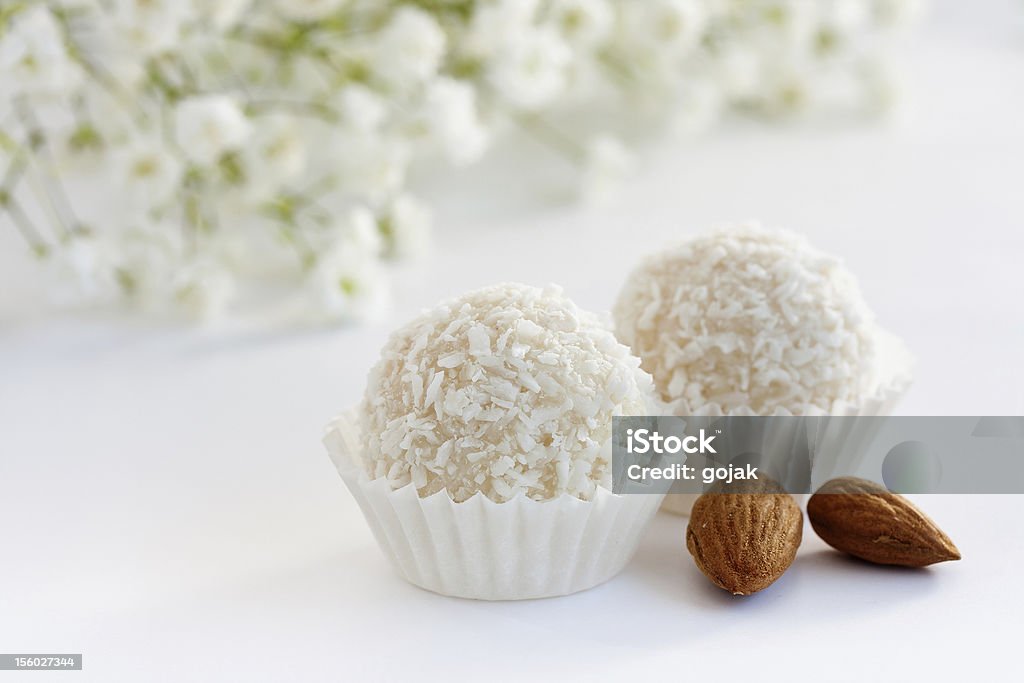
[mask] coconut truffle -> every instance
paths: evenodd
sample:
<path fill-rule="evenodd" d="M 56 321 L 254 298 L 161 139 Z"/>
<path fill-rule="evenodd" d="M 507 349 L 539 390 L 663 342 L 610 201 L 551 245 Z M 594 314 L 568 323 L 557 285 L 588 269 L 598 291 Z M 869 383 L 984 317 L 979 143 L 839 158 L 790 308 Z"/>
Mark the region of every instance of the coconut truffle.
<path fill-rule="evenodd" d="M 629 277 L 613 311 L 617 336 L 640 356 L 643 368 L 652 374 L 660 396 L 676 414 L 703 413 L 797 414 L 831 410 L 836 401 L 856 402 L 874 394 L 894 380 L 896 369 L 908 356 L 900 343 L 879 329 L 851 274 L 834 258 L 812 248 L 805 239 L 789 232 L 763 229 L 756 225 L 742 225 L 721 230 L 647 257 Z"/>
<path fill-rule="evenodd" d="M 517 284 L 501 284 L 472 292 L 430 310 L 392 334 L 370 374 L 362 408 L 365 466 L 371 478 L 385 477 L 395 489 L 412 482 L 421 497 L 444 490 L 459 503 L 479 492 L 499 503 L 521 494 L 536 500 L 547 500 L 565 493 L 589 501 L 597 486 L 611 488 L 611 416 L 654 413 L 654 391 L 651 377 L 639 368 L 640 362 L 597 318 L 580 310 L 554 286 L 543 289 Z"/>

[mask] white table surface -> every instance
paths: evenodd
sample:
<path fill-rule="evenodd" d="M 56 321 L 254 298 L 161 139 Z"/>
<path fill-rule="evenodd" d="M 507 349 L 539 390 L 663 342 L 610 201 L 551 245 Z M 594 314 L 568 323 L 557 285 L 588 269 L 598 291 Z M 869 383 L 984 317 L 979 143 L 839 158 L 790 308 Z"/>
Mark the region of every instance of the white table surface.
<path fill-rule="evenodd" d="M 608 310 L 633 255 L 723 221 L 750 218 L 804 232 L 817 244 L 846 258 L 883 323 L 904 337 L 918 357 L 916 383 L 901 406 L 902 414 L 1022 414 L 1024 401 L 1024 4 L 1008 2 L 941 4 L 908 55 L 913 98 L 901 123 L 781 130 L 748 124 L 648 152 L 642 172 L 612 208 L 591 209 L 547 201 L 560 170 L 556 162 L 526 174 L 512 151 L 479 171 L 455 174 L 421 187 L 438 199 L 439 236 L 431 258 L 396 273 L 398 303 L 389 322 L 358 329 L 278 332 L 247 320 L 200 330 L 40 312 L 30 265 L 9 230 L 0 239 L 0 652 L 84 652 L 83 673 L 32 673 L 31 679 L 119 681 L 448 679 L 608 679 L 644 675 L 673 679 L 901 680 L 1011 677 L 1020 657 L 1023 496 L 955 496 L 918 499 L 961 548 L 965 560 L 919 572 L 870 567 L 834 554 L 807 528 L 797 561 L 779 582 L 753 598 L 735 599 L 709 585 L 684 549 L 684 519 L 656 517 L 631 565 L 615 580 L 583 594 L 552 600 L 494 604 L 443 598 L 406 585 L 392 573 L 318 441 L 330 415 L 354 403 L 389 327 L 441 298 L 494 281 L 558 282 L 584 307 Z"/>

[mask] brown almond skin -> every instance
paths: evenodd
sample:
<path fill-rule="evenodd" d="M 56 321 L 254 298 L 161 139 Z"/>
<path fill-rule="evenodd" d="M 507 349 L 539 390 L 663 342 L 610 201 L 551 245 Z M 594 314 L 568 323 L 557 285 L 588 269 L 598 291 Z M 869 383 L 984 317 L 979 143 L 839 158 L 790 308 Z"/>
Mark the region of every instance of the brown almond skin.
<path fill-rule="evenodd" d="M 755 486 L 766 493 L 723 493 L 709 492 L 700 496 L 693 506 L 687 531 L 687 547 L 699 569 L 716 585 L 736 595 L 749 595 L 765 588 L 778 579 L 792 563 L 802 538 L 803 516 L 794 498 L 772 482 Z M 751 490 L 749 483 L 739 489 L 724 490 Z"/>
<path fill-rule="evenodd" d="M 940 562 L 961 559 L 960 552 L 949 538 L 925 515 L 906 499 L 869 480 L 850 477 L 844 477 L 827 481 L 809 500 L 807 506 L 808 517 L 815 532 L 827 543 L 836 549 L 872 563 L 913 567 L 922 567 Z"/>

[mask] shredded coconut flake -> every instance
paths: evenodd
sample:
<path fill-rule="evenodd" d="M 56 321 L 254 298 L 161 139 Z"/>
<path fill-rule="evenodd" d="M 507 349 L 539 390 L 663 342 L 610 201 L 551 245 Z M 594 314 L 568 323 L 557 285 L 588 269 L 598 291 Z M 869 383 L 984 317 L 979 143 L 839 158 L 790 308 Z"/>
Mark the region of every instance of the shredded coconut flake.
<path fill-rule="evenodd" d="M 642 360 L 643 368 L 653 375 L 660 398 L 680 414 L 706 411 L 711 405 L 726 412 L 748 411 L 754 414 L 799 413 L 814 409 L 828 411 L 835 401 L 855 402 L 880 390 L 906 369 L 908 355 L 903 347 L 878 327 L 852 276 L 839 261 L 812 248 L 804 239 L 788 232 L 762 229 L 754 224 L 725 229 L 648 257 L 630 276 L 614 309 L 616 333 Z"/>
<path fill-rule="evenodd" d="M 444 490 L 460 503 L 479 492 L 500 503 L 521 494 L 540 501 L 566 494 L 589 500 L 598 486 L 610 487 L 611 416 L 656 413 L 653 382 L 631 354 L 595 316 L 581 311 L 557 289 L 504 284 L 472 292 L 427 312 L 391 336 L 370 376 L 362 408 L 366 471 L 376 477 L 384 476 L 395 489 L 411 482 L 422 497 Z"/>

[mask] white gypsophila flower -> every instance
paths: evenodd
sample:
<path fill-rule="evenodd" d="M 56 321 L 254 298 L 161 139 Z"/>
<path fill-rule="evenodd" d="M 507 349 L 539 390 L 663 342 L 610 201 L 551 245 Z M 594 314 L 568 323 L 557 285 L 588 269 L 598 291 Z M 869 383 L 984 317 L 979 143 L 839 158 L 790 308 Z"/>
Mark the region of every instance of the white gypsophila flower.
<path fill-rule="evenodd" d="M 388 137 L 364 135 L 340 135 L 338 144 L 340 148 L 335 170 L 340 174 L 343 186 L 351 193 L 367 200 L 371 203 L 376 203 L 396 193 L 404 184 L 410 160 L 410 148 L 405 140 L 397 137 Z"/>
<path fill-rule="evenodd" d="M 251 135 L 251 124 L 234 99 L 227 95 L 201 95 L 184 100 L 177 105 L 174 115 L 176 141 L 186 157 L 197 163 L 207 165 L 216 162 L 225 152 L 238 149 Z"/>
<path fill-rule="evenodd" d="M 491 66 L 490 73 L 491 82 L 499 95 L 513 107 L 530 110 L 535 110 L 549 103 L 560 94 L 566 83 L 567 70 L 572 58 L 572 51 L 558 35 L 545 27 L 521 35 L 499 53 Z"/>
<path fill-rule="evenodd" d="M 352 246 L 368 256 L 377 257 L 382 253 L 384 246 L 384 240 L 376 217 L 370 209 L 364 206 L 358 206 L 351 209 L 343 222 L 334 231 L 334 242 L 343 242 Z"/>
<path fill-rule="evenodd" d="M 68 304 L 98 303 L 110 300 L 117 292 L 115 269 L 116 257 L 113 246 L 108 240 L 102 240 L 91 234 L 74 234 L 47 256 L 47 266 L 54 286 L 50 293 L 57 304 Z"/>
<path fill-rule="evenodd" d="M 447 39 L 444 32 L 433 16 L 412 7 L 401 7 L 392 16 L 388 23 L 375 40 L 375 53 L 374 68 L 377 74 L 393 87 L 419 83 L 436 74 L 444 56 Z"/>
<path fill-rule="evenodd" d="M 209 320 L 219 317 L 226 309 L 236 294 L 236 285 L 233 276 L 223 265 L 211 259 L 199 258 L 184 265 L 175 275 L 173 288 L 175 301 L 188 315 L 198 320 Z"/>
<path fill-rule="evenodd" d="M 705 6 L 696 0 L 646 0 L 642 2 L 622 2 L 621 29 L 627 42 L 642 44 L 667 56 L 677 57 L 693 48 L 702 34 L 708 18 Z"/>
<path fill-rule="evenodd" d="M 721 89 L 711 81 L 692 79 L 684 84 L 680 90 L 675 106 L 670 124 L 674 135 L 682 137 L 694 135 L 703 132 L 709 128 L 718 117 L 723 106 Z"/>
<path fill-rule="evenodd" d="M 428 206 L 409 194 L 401 194 L 392 200 L 387 206 L 381 217 L 381 226 L 386 243 L 386 252 L 389 256 L 397 258 L 407 258 L 419 256 L 425 252 L 429 243 L 432 226 L 432 214 Z"/>
<path fill-rule="evenodd" d="M 359 132 L 374 132 L 383 124 L 387 115 L 387 104 L 381 96 L 366 86 L 359 84 L 352 84 L 346 86 L 339 91 L 335 99 L 340 116 L 342 125 Z"/>
<path fill-rule="evenodd" d="M 584 165 L 580 180 L 580 191 L 583 198 L 588 201 L 597 203 L 607 200 L 617 191 L 626 178 L 633 173 L 635 165 L 634 157 L 621 141 L 611 136 L 601 135 L 593 139 L 586 145 Z"/>
<path fill-rule="evenodd" d="M 821 16 L 820 20 L 822 24 L 841 33 L 851 32 L 861 29 L 870 18 L 870 8 L 866 0 L 831 0 L 831 2 L 823 3 L 818 3 Z"/>
<path fill-rule="evenodd" d="M 110 189 L 127 208 L 121 221 L 87 221 L 98 226 L 99 252 L 85 236 L 60 257 L 74 281 L 112 281 L 140 304 L 163 310 L 180 302 L 174 289 L 186 252 L 182 235 L 192 236 L 197 261 L 215 255 L 239 278 L 293 278 L 298 262 L 278 237 L 281 228 L 305 231 L 294 238 L 312 246 L 345 244 L 345 258 L 375 264 L 381 255 L 404 256 L 422 251 L 430 231 L 430 210 L 405 192 L 410 161 L 470 163 L 480 158 L 496 135 L 521 112 L 546 122 L 548 114 L 601 107 L 626 93 L 628 114 L 641 122 L 654 113 L 676 133 L 692 134 L 703 129 L 728 106 L 773 115 L 834 103 L 859 111 L 888 111 L 898 91 L 887 57 L 889 29 L 911 20 L 922 0 L 477 0 L 448 8 L 446 2 L 375 3 L 361 0 L 59 0 L 0 2 L 0 117 L 18 124 L 16 104 L 54 150 L 58 175 L 78 170 L 65 161 L 103 163 Z M 588 200 L 606 197 L 632 169 L 631 155 L 614 139 L 597 138 L 576 149 L 582 131 L 565 130 L 566 148 L 580 150 L 581 192 Z M 194 208 L 219 228 L 210 235 L 162 222 L 181 219 L 174 198 L 185 177 L 202 202 Z M 50 108 L 25 96 L 58 95 L 76 106 Z M 159 125 L 171 134 L 140 139 L 139 126 Z M 322 216 L 325 208 L 356 204 L 359 209 Z M 277 196 L 286 212 L 259 211 Z M 228 94 L 252 94 L 252 110 Z M 291 203 L 308 189 L 316 204 Z M 23 125 L 6 131 L 24 145 Z M 255 115 L 266 106 L 289 116 Z M 227 235 L 241 246 L 226 254 Z"/>
<path fill-rule="evenodd" d="M 872 17 L 877 24 L 886 28 L 901 28 L 911 25 L 920 19 L 925 13 L 927 6 L 926 0 L 872 0 Z"/>
<path fill-rule="evenodd" d="M 42 5 L 32 5 L 12 15 L 6 27 L 0 26 L 0 51 L 0 73 L 4 74 L 0 82 L 0 95 L 10 100 L 20 94 L 53 94 L 74 87 L 82 73 L 69 57 L 60 28 L 51 13 Z"/>
<path fill-rule="evenodd" d="M 741 6 L 746 12 L 735 18 L 734 34 L 730 38 L 731 43 L 749 48 L 753 51 L 789 59 L 797 55 L 807 54 L 815 45 L 815 33 L 822 25 L 822 7 L 829 5 L 815 0 L 769 0 Z M 843 12 L 837 12 L 837 17 L 843 17 Z M 865 0 L 852 0 L 859 3 Z"/>
<path fill-rule="evenodd" d="M 863 89 L 865 102 L 867 110 L 873 114 L 890 116 L 894 114 L 898 116 L 902 102 L 902 91 L 901 75 L 888 61 L 881 59 L 869 59 L 860 65 L 857 73 L 858 81 Z"/>
<path fill-rule="evenodd" d="M 79 151 L 88 153 L 81 161 L 89 159 L 103 164 L 107 154 L 117 152 L 120 147 L 143 137 L 138 119 L 133 117 L 135 112 L 125 107 L 123 101 L 119 100 L 109 92 L 101 88 L 83 88 L 78 91 L 81 97 L 81 110 L 89 112 L 88 120 L 80 123 L 87 128 L 91 128 L 96 134 L 98 143 L 102 142 L 103 146 Z M 71 139 L 65 137 L 65 145 L 70 147 Z M 104 167 L 116 172 L 116 166 Z"/>
<path fill-rule="evenodd" d="M 162 53 L 178 46 L 181 40 L 183 26 L 196 18 L 196 11 L 191 3 L 180 0 L 113 0 L 110 17 L 113 26 L 117 32 L 117 38 L 125 44 L 125 50 L 134 54 L 150 55 Z"/>
<path fill-rule="evenodd" d="M 737 10 L 741 15 L 734 18 L 735 29 L 741 31 L 763 24 L 772 26 L 783 32 L 807 32 L 822 20 L 826 14 L 831 13 L 837 17 L 850 16 L 853 11 L 839 6 L 850 2 L 864 4 L 864 0 L 828 0 L 824 2 L 817 0 L 760 0 L 752 3 L 738 3 L 743 8 Z"/>
<path fill-rule="evenodd" d="M 614 24 L 614 14 L 608 0 L 553 0 L 548 10 L 550 20 L 568 44 L 581 48 L 591 48 L 607 39 Z"/>
<path fill-rule="evenodd" d="M 176 273 L 180 265 L 184 248 L 183 231 L 179 223 L 144 215 L 133 220 L 131 226 L 121 232 L 116 238 L 117 244 L 115 270 L 117 283 L 124 298 L 138 309 L 165 313 L 168 304 L 173 298 L 173 286 Z"/>
<path fill-rule="evenodd" d="M 810 65 L 842 56 L 849 50 L 859 32 L 863 30 L 870 18 L 868 4 L 863 0 L 834 0 L 833 2 L 816 4 L 817 17 L 811 38 L 804 41 L 806 48 L 814 52 L 804 60 Z M 801 58 L 795 49 L 786 55 L 780 55 L 780 61 L 795 61 Z"/>
<path fill-rule="evenodd" d="M 122 117 L 133 119 L 139 115 L 135 108 L 147 106 L 145 95 L 132 101 L 147 74 L 148 58 L 151 54 L 150 40 L 145 34 L 137 35 L 125 24 L 132 17 L 123 10 L 115 14 L 115 6 L 106 4 L 105 0 L 97 0 L 97 6 L 80 10 L 81 14 L 71 14 L 67 20 L 75 43 L 76 52 L 91 69 L 95 77 L 83 82 L 87 87 L 80 88 L 76 94 L 92 100 L 91 104 L 106 100 L 120 108 Z M 177 44 L 177 36 L 163 43 L 172 47 Z M 170 22 L 173 31 L 178 31 L 178 21 Z M 98 123 L 102 126 L 105 122 L 102 115 L 97 115 Z M 104 85 L 99 88 L 96 78 L 101 79 Z M 160 45 L 161 41 L 155 39 L 154 44 Z"/>
<path fill-rule="evenodd" d="M 357 322 L 377 319 L 386 308 L 389 296 L 388 283 L 377 259 L 368 257 L 358 246 L 341 239 L 329 249 L 321 254 L 307 278 L 306 286 L 309 298 L 319 314 L 331 320 L 342 322 Z"/>
<path fill-rule="evenodd" d="M 250 198 L 260 200 L 289 182 L 301 177 L 307 166 L 307 147 L 298 124 L 293 117 L 281 114 L 274 114 L 254 119 L 252 133 L 242 151 L 242 157 L 247 193 Z"/>
<path fill-rule="evenodd" d="M 235 25 L 242 15 L 252 5 L 252 0 L 192 0 L 195 10 L 202 18 L 204 22 L 208 22 L 213 28 L 219 31 L 225 30 Z"/>
<path fill-rule="evenodd" d="M 486 59 L 497 53 L 524 33 L 533 30 L 533 25 L 537 15 L 539 0 L 490 0 L 490 2 L 476 2 L 470 22 L 457 47 L 462 52 L 471 57 Z"/>
<path fill-rule="evenodd" d="M 253 203 L 241 203 L 234 205 L 224 202 L 218 209 L 218 224 L 215 233 L 204 236 L 204 250 L 217 255 L 219 261 L 233 274 L 240 286 L 247 281 L 256 280 L 267 282 L 290 280 L 294 278 L 297 265 L 301 268 L 301 261 L 297 264 L 294 246 L 287 249 L 282 248 L 293 236 L 290 228 L 264 215 L 254 215 Z"/>
<path fill-rule="evenodd" d="M 111 157 L 122 183 L 125 202 L 135 208 L 154 208 L 162 205 L 173 196 L 178 187 L 182 177 L 183 163 L 174 151 L 153 138 L 133 138 L 114 150 Z"/>
<path fill-rule="evenodd" d="M 816 93 L 812 75 L 805 70 L 801 69 L 799 64 L 791 65 L 781 64 L 763 74 L 757 99 L 754 103 L 766 114 L 790 116 L 806 112 L 811 106 Z"/>
<path fill-rule="evenodd" d="M 476 91 L 465 82 L 440 76 L 429 83 L 424 96 L 424 117 L 426 127 L 448 160 L 458 165 L 469 164 L 479 159 L 487 148 L 490 133 L 479 118 L 476 100 Z"/>
<path fill-rule="evenodd" d="M 167 266 L 166 272 L 163 268 L 155 269 L 164 277 L 172 268 L 176 268 L 184 253 L 187 239 L 186 232 L 176 217 L 157 213 L 133 217 L 119 236 L 122 244 L 131 245 L 138 248 L 140 252 L 152 246 L 163 255 L 163 261 Z"/>
<path fill-rule="evenodd" d="M 274 6 L 281 15 L 292 21 L 309 22 L 320 20 L 337 11 L 345 4 L 348 0 L 275 0 Z"/>
<path fill-rule="evenodd" d="M 727 99 L 733 102 L 743 101 L 751 97 L 758 87 L 761 74 L 761 61 L 759 55 L 755 50 L 738 45 L 733 45 L 719 51 L 714 60 L 713 73 Z"/>

